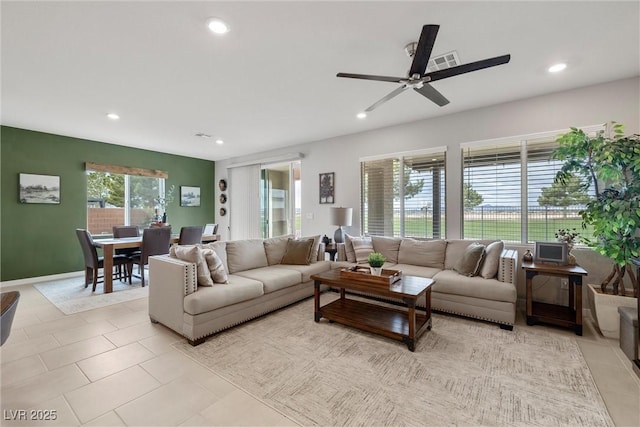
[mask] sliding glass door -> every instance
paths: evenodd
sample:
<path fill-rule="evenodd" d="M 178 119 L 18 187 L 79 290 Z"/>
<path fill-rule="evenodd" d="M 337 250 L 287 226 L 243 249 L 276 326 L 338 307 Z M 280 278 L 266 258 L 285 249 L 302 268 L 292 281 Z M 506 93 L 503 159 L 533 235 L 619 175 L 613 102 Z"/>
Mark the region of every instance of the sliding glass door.
<path fill-rule="evenodd" d="M 261 171 L 261 229 L 263 238 L 275 237 L 289 234 L 300 235 L 300 189 L 301 185 L 300 176 L 300 161 L 269 165 L 263 165 Z"/>

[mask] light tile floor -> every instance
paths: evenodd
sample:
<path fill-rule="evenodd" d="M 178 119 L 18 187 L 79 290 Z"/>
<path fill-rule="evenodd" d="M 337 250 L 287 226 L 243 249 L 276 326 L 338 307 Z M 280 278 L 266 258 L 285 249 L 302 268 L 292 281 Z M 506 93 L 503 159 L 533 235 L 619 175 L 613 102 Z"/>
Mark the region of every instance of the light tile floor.
<path fill-rule="evenodd" d="M 31 285 L 22 285 L 11 289 L 20 291 L 21 297 L 10 338 L 0 350 L 1 425 L 120 426 L 130 425 L 251 426 L 296 426 L 294 421 L 174 349 L 171 344 L 184 339 L 163 326 L 150 324 L 147 314 L 148 307 L 146 298 L 72 315 L 64 315 Z M 619 349 L 617 341 L 602 337 L 588 319 L 584 326 L 584 335 L 577 340 L 611 416 L 617 426 L 640 426 L 640 381 L 633 371 L 630 362 Z M 535 328 L 545 328 L 552 334 L 573 335 L 570 331 L 536 324 Z M 518 314 L 518 327 L 527 327 L 521 309 Z M 37 420 L 51 415 L 55 411 L 55 420 Z"/>

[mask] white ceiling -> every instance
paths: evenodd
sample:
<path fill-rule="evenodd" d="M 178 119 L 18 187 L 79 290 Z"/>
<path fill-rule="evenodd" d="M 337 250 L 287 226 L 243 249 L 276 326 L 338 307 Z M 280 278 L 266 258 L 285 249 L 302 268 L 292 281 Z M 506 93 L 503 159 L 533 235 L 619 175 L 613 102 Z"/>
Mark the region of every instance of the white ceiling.
<path fill-rule="evenodd" d="M 640 75 L 640 2 L 626 2 L 214 2 L 13 2 L 2 0 L 2 124 L 70 136 L 212 160 L 216 160 L 408 122 L 519 99 Z M 402 50 L 407 42 L 416 41 L 424 24 L 440 24 L 433 55 L 457 50 L 462 64 L 508 53 L 513 57 L 509 64 L 439 81 L 432 84 L 452 102 L 440 108 L 412 90 L 405 92 L 359 121 L 354 115 L 397 87 L 392 83 L 335 78 L 337 72 L 405 76 L 411 61 Z M 216 36 L 205 29 L 206 18 L 215 16 L 225 19 L 232 29 L 226 36 Z M 560 61 L 569 63 L 564 73 L 552 75 L 545 68 Z M 118 112 L 120 121 L 107 120 L 106 112 Z M 193 136 L 200 132 L 214 136 L 209 140 Z M 215 145 L 214 138 L 223 138 L 225 145 Z"/>

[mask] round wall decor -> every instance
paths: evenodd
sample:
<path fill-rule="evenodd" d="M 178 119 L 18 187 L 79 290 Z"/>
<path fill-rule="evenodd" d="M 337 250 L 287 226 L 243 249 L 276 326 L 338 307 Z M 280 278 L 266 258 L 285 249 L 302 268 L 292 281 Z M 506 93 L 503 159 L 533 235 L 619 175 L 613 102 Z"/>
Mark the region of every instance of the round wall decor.
<path fill-rule="evenodd" d="M 220 179 L 219 182 L 219 187 L 220 191 L 226 191 L 227 187 L 227 183 L 225 179 Z"/>
<path fill-rule="evenodd" d="M 225 208 L 223 207 L 219 209 L 219 212 L 220 216 L 225 216 L 227 212 Z"/>
<path fill-rule="evenodd" d="M 219 201 L 221 204 L 225 204 L 227 200 L 227 198 L 226 193 L 225 195 L 224 193 L 219 196 Z"/>

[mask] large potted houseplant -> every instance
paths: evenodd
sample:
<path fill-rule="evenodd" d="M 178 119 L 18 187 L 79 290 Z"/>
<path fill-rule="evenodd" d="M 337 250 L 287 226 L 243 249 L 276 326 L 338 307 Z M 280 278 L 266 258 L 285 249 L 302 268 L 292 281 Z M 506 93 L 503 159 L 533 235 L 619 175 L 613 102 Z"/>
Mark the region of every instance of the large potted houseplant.
<path fill-rule="evenodd" d="M 625 135 L 622 124 L 611 122 L 605 131 L 600 131 L 594 137 L 577 128 L 571 128 L 570 132 L 562 135 L 557 139 L 559 145 L 553 154 L 554 158 L 565 162 L 555 178 L 557 182 L 564 183 L 573 177 L 579 177 L 584 188 L 593 187 L 595 194 L 580 212 L 584 228 L 590 225 L 593 229 L 593 239 L 582 236 L 582 240 L 598 252 L 611 260 L 613 264 L 610 274 L 596 287 L 590 286 L 589 300 L 592 305 L 592 311 L 600 329 L 606 335 L 605 331 L 612 331 L 611 335 L 617 336 L 618 305 L 635 306 L 637 302 L 632 297 L 638 297 L 638 280 L 631 265 L 631 258 L 637 258 L 640 250 L 640 134 Z M 614 313 L 605 323 L 604 315 L 606 311 Z M 619 296 L 619 300 L 611 300 L 607 295 Z M 625 286 L 625 279 L 632 286 L 629 291 Z"/>

